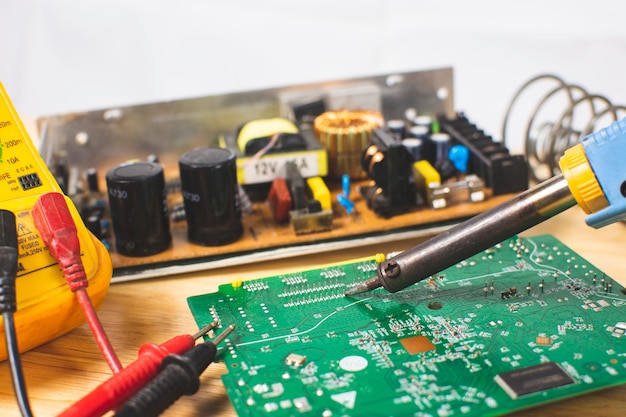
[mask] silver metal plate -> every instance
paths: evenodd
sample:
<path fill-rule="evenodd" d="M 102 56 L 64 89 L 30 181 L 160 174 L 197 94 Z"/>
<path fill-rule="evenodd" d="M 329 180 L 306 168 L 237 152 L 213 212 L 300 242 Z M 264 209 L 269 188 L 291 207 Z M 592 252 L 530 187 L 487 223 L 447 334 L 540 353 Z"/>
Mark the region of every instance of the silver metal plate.
<path fill-rule="evenodd" d="M 292 117 L 292 105 L 322 99 L 327 110 L 352 109 L 367 109 L 381 111 L 386 120 L 404 118 L 407 110 L 420 113 L 453 115 L 453 72 L 451 68 L 439 69 L 307 84 L 138 105 L 51 116 L 38 119 L 41 140 L 40 151 L 47 164 L 51 167 L 61 159 L 65 159 L 81 172 L 92 167 L 110 167 L 133 158 L 143 159 L 150 155 L 157 155 L 164 164 L 170 159 L 175 163 L 178 157 L 188 150 L 204 146 L 215 146 L 220 134 L 233 131 L 247 121 L 260 118 L 283 116 Z"/>

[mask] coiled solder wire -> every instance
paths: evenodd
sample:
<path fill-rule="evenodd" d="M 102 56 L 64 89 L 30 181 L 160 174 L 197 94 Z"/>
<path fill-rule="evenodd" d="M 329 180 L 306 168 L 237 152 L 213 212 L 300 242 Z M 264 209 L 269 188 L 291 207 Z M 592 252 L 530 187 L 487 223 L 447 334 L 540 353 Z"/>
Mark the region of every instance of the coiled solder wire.
<path fill-rule="evenodd" d="M 557 86 L 551 89 L 547 93 L 540 97 L 527 122 L 524 137 L 525 152 L 531 169 L 529 170 L 531 178 L 536 181 L 542 181 L 560 172 L 558 161 L 565 150 L 577 143 L 584 137 L 600 126 L 596 126 L 604 116 L 611 115 L 613 121 L 618 120 L 618 112 L 626 110 L 624 106 L 614 104 L 602 95 L 588 93 L 582 86 L 566 83 L 561 77 L 551 74 L 540 74 L 527 81 L 516 91 L 507 108 L 503 122 L 502 133 L 503 142 L 507 144 L 507 130 L 513 107 L 519 100 L 523 93 L 528 91 L 535 84 L 539 82 L 548 81 L 556 82 Z M 539 122 L 539 114 L 546 104 L 559 94 L 565 95 L 567 105 L 559 112 L 553 113 L 554 117 L 547 121 Z M 581 112 L 575 113 L 582 105 L 588 106 L 588 117 L 582 121 L 584 128 L 574 128 L 574 122 L 581 124 Z"/>

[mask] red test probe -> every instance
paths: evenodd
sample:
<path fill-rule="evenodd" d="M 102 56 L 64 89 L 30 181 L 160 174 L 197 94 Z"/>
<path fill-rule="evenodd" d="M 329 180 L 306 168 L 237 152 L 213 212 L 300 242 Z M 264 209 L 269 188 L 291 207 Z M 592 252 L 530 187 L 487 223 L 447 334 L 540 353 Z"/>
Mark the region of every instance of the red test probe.
<path fill-rule="evenodd" d="M 218 322 L 212 322 L 193 335 L 179 335 L 159 345 L 152 343 L 146 343 L 141 345 L 137 359 L 95 389 L 62 413 L 57 417 L 99 417 L 108 412 L 116 409 L 137 392 L 157 374 L 165 357 L 171 354 L 183 354 L 193 348 L 196 340 L 218 326 Z"/>

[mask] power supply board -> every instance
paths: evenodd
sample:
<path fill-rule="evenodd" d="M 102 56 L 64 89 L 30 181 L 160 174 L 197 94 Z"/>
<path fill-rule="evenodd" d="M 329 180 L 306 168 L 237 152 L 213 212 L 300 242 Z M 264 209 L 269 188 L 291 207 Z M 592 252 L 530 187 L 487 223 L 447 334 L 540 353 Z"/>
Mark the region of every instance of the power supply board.
<path fill-rule="evenodd" d="M 191 297 L 187 301 L 199 328 L 217 319 L 223 328 L 233 323 L 238 327 L 228 340 L 221 354 L 229 372 L 221 377 L 234 407 L 239 416 L 496 416 L 626 382 L 626 289 L 550 235 L 527 238 L 515 237 L 493 247 L 403 291 L 392 294 L 380 288 L 369 293 L 346 298 L 343 293 L 353 285 L 376 274 L 376 266 L 387 254 L 320 268 L 246 281 L 236 280 L 219 287 L 219 292 Z"/>
<path fill-rule="evenodd" d="M 524 155 L 512 155 L 508 148 L 462 113 L 454 112 L 452 68 L 363 77 L 126 106 L 43 117 L 38 120 L 41 155 L 64 193 L 72 199 L 88 229 L 106 245 L 112 258 L 114 282 L 180 273 L 356 246 L 367 240 L 379 241 L 430 235 L 493 207 L 528 188 L 528 167 Z"/>

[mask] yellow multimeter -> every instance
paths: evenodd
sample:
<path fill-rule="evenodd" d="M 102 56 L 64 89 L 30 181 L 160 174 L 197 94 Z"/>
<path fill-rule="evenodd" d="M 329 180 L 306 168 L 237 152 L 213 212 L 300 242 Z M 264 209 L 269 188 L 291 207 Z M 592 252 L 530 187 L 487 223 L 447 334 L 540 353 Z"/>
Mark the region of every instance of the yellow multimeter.
<path fill-rule="evenodd" d="M 0 208 L 15 213 L 18 241 L 18 270 L 16 282 L 17 308 L 15 315 L 16 329 L 20 352 L 26 351 L 68 332 L 84 322 L 83 314 L 80 305 L 66 283 L 60 268 L 46 247 L 34 225 L 31 210 L 40 195 L 50 192 L 63 192 L 37 152 L 9 99 L 4 88 L 0 82 Z M 76 224 L 84 267 L 89 283 L 87 290 L 96 308 L 100 306 L 107 292 L 112 274 L 111 259 L 104 245 L 89 232 L 71 200 L 64 197 Z M 5 344 L 0 342 L 0 361 L 6 359 L 7 355 Z M 0 337 L 4 338 L 3 326 L 0 326 Z"/>

